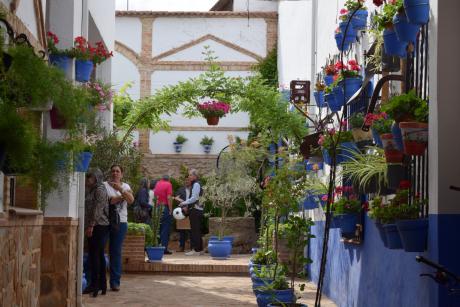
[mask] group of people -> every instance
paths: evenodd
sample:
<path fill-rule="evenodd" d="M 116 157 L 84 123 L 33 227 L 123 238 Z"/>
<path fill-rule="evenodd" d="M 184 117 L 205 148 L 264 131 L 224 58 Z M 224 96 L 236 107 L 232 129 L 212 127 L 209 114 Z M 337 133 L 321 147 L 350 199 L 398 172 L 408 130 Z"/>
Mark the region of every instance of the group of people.
<path fill-rule="evenodd" d="M 113 165 L 110 170 L 110 176 L 108 181 L 103 181 L 103 172 L 98 169 L 91 169 L 86 175 L 85 206 L 85 234 L 88 239 L 88 259 L 89 269 L 87 273 L 89 284 L 83 292 L 96 297 L 98 293 L 105 294 L 107 290 L 106 269 L 106 263 L 104 251 L 108 239 L 109 242 L 110 286 L 112 291 L 119 291 L 122 267 L 122 253 L 123 243 L 128 227 L 128 205 L 135 204 L 134 211 L 136 216 L 145 223 L 150 224 L 152 206 L 163 206 L 162 215 L 160 223 L 160 244 L 165 247 L 165 254 L 171 254 L 168 248 L 171 224 L 172 224 L 173 200 L 176 200 L 183 213 L 189 217 L 190 241 L 191 251 L 184 255 L 201 255 L 203 248 L 201 227 L 203 216 L 203 207 L 199 201 L 202 191 L 197 171 L 193 169 L 189 172 L 185 185 L 173 197 L 173 189 L 168 175 L 164 175 L 161 180 L 150 182 L 146 179 L 142 180 L 140 189 L 135 198 L 130 185 L 122 181 L 123 175 L 123 168 L 119 165 Z M 181 231 L 180 249 L 184 252 L 186 237 L 188 231 L 186 224 Z"/>
<path fill-rule="evenodd" d="M 165 255 L 173 253 L 168 249 L 171 225 L 173 220 L 173 201 L 176 201 L 184 214 L 188 217 L 184 220 L 177 221 L 176 226 L 180 233 L 180 251 L 185 251 L 185 245 L 189 232 L 191 250 L 184 255 L 188 256 L 201 254 L 203 250 L 201 226 L 203 217 L 203 206 L 200 204 L 199 199 L 202 193 L 201 185 L 198 179 L 198 175 L 196 170 L 192 169 L 185 181 L 185 185 L 182 187 L 173 195 L 173 188 L 168 175 L 164 175 L 161 180 L 157 181 L 144 179 L 141 182 L 141 187 L 136 196 L 134 211 L 135 219 L 138 222 L 149 224 L 151 223 L 151 214 L 153 206 L 162 206 L 162 215 L 160 221 L 160 239 L 161 245 L 165 247 Z"/>

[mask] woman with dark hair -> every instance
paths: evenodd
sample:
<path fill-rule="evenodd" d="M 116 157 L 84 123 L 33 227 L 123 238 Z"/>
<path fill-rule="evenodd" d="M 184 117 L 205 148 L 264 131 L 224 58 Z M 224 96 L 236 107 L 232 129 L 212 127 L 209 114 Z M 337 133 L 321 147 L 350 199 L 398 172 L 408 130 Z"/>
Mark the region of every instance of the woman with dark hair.
<path fill-rule="evenodd" d="M 121 262 L 122 246 L 127 230 L 127 219 L 128 217 L 127 206 L 133 203 L 134 199 L 132 191 L 130 187 L 127 183 L 122 182 L 123 174 L 123 168 L 119 165 L 113 165 L 111 168 L 111 172 L 109 180 L 110 181 L 104 182 L 110 201 L 110 206 L 114 206 L 114 210 L 119 217 L 119 224 L 117 225 L 111 224 L 109 240 L 110 268 L 110 286 L 112 291 L 119 291 L 122 268 Z"/>
<path fill-rule="evenodd" d="M 152 207 L 149 201 L 149 182 L 147 178 L 142 178 L 140 182 L 140 187 L 135 197 L 135 205 L 133 209 L 134 218 L 137 223 L 141 223 L 150 224 L 151 222 L 151 213 Z"/>
<path fill-rule="evenodd" d="M 106 274 L 105 270 L 106 266 L 104 254 L 104 250 L 109 234 L 109 207 L 107 191 L 103 183 L 103 173 L 98 169 L 88 171 L 86 175 L 85 206 L 86 212 L 85 221 L 86 223 L 85 232 L 88 239 L 88 256 L 90 264 L 90 276 L 91 278 L 89 286 L 84 290 L 84 294 L 90 293 L 94 297 L 98 296 L 99 289 L 104 296 L 107 288 Z"/>

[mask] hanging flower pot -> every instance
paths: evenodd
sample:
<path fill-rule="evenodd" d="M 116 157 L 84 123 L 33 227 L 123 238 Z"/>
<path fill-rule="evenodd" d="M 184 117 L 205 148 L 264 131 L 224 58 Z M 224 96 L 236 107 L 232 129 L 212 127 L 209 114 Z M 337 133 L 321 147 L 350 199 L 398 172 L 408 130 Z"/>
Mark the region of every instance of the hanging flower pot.
<path fill-rule="evenodd" d="M 69 70 L 70 66 L 71 66 L 72 60 L 71 58 L 65 55 L 54 54 L 50 54 L 49 56 L 49 60 L 50 64 L 58 68 L 65 73 Z"/>
<path fill-rule="evenodd" d="M 407 43 L 401 42 L 399 41 L 393 28 L 389 28 L 385 29 L 383 34 L 385 51 L 387 55 L 405 57 L 406 53 L 406 49 Z"/>
<path fill-rule="evenodd" d="M 424 155 L 427 147 L 428 141 L 428 123 L 410 122 L 402 122 L 398 125 L 401 129 L 403 139 L 404 151 L 405 155 L 414 155 L 419 156 Z"/>
<path fill-rule="evenodd" d="M 319 108 L 323 107 L 327 107 L 326 106 L 324 99 L 324 91 L 315 91 L 314 94 L 314 96 L 316 104 Z"/>
<path fill-rule="evenodd" d="M 425 251 L 427 241 L 428 233 L 428 219 L 415 219 L 411 220 L 400 220 L 396 222 L 397 227 L 399 232 L 404 250 L 408 252 L 421 252 Z"/>
<path fill-rule="evenodd" d="M 388 164 L 387 167 L 387 177 L 388 187 L 391 189 L 398 189 L 400 185 L 400 182 L 406 178 L 406 170 L 404 166 L 400 164 Z"/>
<path fill-rule="evenodd" d="M 343 21 L 339 23 L 340 32 L 342 33 L 345 41 L 345 43 L 351 44 L 355 42 L 356 40 L 357 35 L 357 31 L 353 26 L 351 23 L 349 25 L 348 24 L 349 22 L 347 21 Z M 347 30 L 347 24 L 348 26 L 348 28 Z"/>
<path fill-rule="evenodd" d="M 209 125 L 218 125 L 219 121 L 219 117 L 206 117 L 207 123 Z"/>
<path fill-rule="evenodd" d="M 91 60 L 81 60 L 77 59 L 75 62 L 75 77 L 76 81 L 81 82 L 88 82 L 90 79 L 94 64 Z"/>
<path fill-rule="evenodd" d="M 393 123 L 391 130 L 392 136 L 393 134 L 393 139 L 398 150 L 403 151 L 403 147 L 402 134 L 400 127 L 399 129 L 399 124 L 395 122 L 396 123 Z"/>
<path fill-rule="evenodd" d="M 356 225 L 358 220 L 358 215 L 355 213 L 348 213 L 346 214 L 339 214 L 335 215 L 334 213 L 334 218 L 336 222 L 337 222 L 342 234 L 342 236 L 353 236 L 356 229 Z"/>
<path fill-rule="evenodd" d="M 318 203 L 317 196 L 308 193 L 305 199 L 304 200 L 303 205 L 303 209 L 306 210 L 310 210 L 318 208 Z"/>
<path fill-rule="evenodd" d="M 399 151 L 397 147 L 396 143 L 393 138 L 393 135 L 390 133 L 385 133 L 380 136 L 382 141 L 384 151 L 387 164 L 388 163 L 402 163 L 404 156 L 403 152 Z"/>
<path fill-rule="evenodd" d="M 361 88 L 362 82 L 362 78 L 360 77 L 349 77 L 339 82 L 339 86 L 343 87 L 343 91 L 345 96 L 345 100 L 347 103 L 349 99 Z"/>
<path fill-rule="evenodd" d="M 383 227 L 386 235 L 387 241 L 387 247 L 390 249 L 402 249 L 402 245 L 401 238 L 398 231 L 396 224 L 385 224 Z"/>
<path fill-rule="evenodd" d="M 336 45 L 339 51 L 345 51 L 349 49 L 350 45 L 350 43 L 345 41 L 344 43 L 343 40 L 343 34 L 340 32 L 339 32 L 335 34 Z"/>
<path fill-rule="evenodd" d="M 429 0 L 404 0 L 404 8 L 408 19 L 411 23 L 419 25 L 424 25 L 428 22 L 429 18 L 429 11 L 430 9 L 429 4 Z"/>
<path fill-rule="evenodd" d="M 174 142 L 173 145 L 174 145 L 175 151 L 176 153 L 180 153 L 181 152 L 183 147 L 183 143 Z"/>
<path fill-rule="evenodd" d="M 334 82 L 333 75 L 325 75 L 323 78 L 326 85 L 327 86 L 331 85 Z"/>
<path fill-rule="evenodd" d="M 409 43 L 411 42 L 415 42 L 417 34 L 419 30 L 420 26 L 409 22 L 405 14 L 403 13 L 398 13 L 394 15 L 393 21 L 394 29 L 398 39 L 401 42 Z"/>
<path fill-rule="evenodd" d="M 376 221 L 375 224 L 378 231 L 380 237 L 385 247 L 388 247 L 388 243 L 386 234 L 382 224 L 380 222 Z"/>
<path fill-rule="evenodd" d="M 228 103 L 212 100 L 214 101 L 210 101 L 198 104 L 197 107 L 198 111 L 206 118 L 208 125 L 216 125 L 219 123 L 219 119 L 227 114 L 230 110 L 230 106 Z"/>
<path fill-rule="evenodd" d="M 208 154 L 211 152 L 212 145 L 202 145 L 205 153 Z"/>
<path fill-rule="evenodd" d="M 66 127 L 66 121 L 59 112 L 59 111 L 54 105 L 50 111 L 50 115 L 51 127 L 53 129 L 65 129 Z"/>
<path fill-rule="evenodd" d="M 337 86 L 333 88 L 332 92 L 334 96 L 334 99 L 330 102 L 329 103 L 329 107 L 332 113 L 333 112 L 337 112 L 341 110 L 343 105 L 345 104 L 343 89 L 341 86 Z"/>
<path fill-rule="evenodd" d="M 87 172 L 93 155 L 91 152 L 82 152 L 78 154 L 77 153 L 75 160 L 75 171 L 78 172 Z"/>
<path fill-rule="evenodd" d="M 363 9 L 361 9 L 357 11 L 356 12 L 351 20 L 351 23 L 354 29 L 357 30 L 362 30 L 366 28 L 367 24 L 368 11 Z"/>

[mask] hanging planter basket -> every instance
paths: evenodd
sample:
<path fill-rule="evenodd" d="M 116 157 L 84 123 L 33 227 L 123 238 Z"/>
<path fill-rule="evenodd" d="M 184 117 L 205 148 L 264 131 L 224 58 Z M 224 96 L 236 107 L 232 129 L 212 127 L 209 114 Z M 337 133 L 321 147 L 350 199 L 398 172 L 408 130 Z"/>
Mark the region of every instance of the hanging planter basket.
<path fill-rule="evenodd" d="M 65 73 L 69 70 L 71 66 L 72 60 L 70 57 L 63 55 L 58 55 L 53 54 L 49 55 L 49 63 L 52 65 L 56 67 Z"/>
<path fill-rule="evenodd" d="M 407 43 L 401 42 L 399 40 L 393 28 L 389 28 L 384 30 L 383 34 L 385 51 L 387 55 L 394 56 L 405 57 L 406 53 L 406 49 Z"/>
<path fill-rule="evenodd" d="M 90 79 L 91 75 L 94 65 L 92 61 L 90 60 L 76 60 L 75 63 L 75 77 L 76 81 L 81 82 L 88 82 Z"/>
<path fill-rule="evenodd" d="M 405 13 L 401 12 L 394 15 L 393 22 L 395 32 L 399 41 L 402 42 L 408 43 L 413 42 L 411 43 L 415 42 L 420 26 L 409 22 L 407 18 Z"/>
<path fill-rule="evenodd" d="M 340 32 L 342 33 L 345 41 L 345 43 L 351 44 L 355 42 L 356 40 L 357 34 L 357 30 L 355 29 L 354 28 L 351 22 L 350 23 L 349 25 L 348 24 L 349 23 L 348 21 L 344 21 L 339 23 Z M 347 24 L 348 26 L 348 29 L 347 28 Z"/>
<path fill-rule="evenodd" d="M 331 85 L 334 82 L 333 75 L 325 75 L 323 78 L 326 85 L 327 86 Z"/>
<path fill-rule="evenodd" d="M 363 9 L 357 11 L 356 12 L 352 19 L 351 18 L 351 23 L 354 29 L 357 30 L 362 30 L 366 28 L 367 24 L 368 11 Z"/>
<path fill-rule="evenodd" d="M 343 88 L 343 92 L 345 97 L 345 102 L 349 102 L 347 101 L 361 88 L 362 82 L 362 78 L 360 77 L 353 77 L 351 78 L 346 78 L 343 80 L 339 82 L 339 86 Z"/>
<path fill-rule="evenodd" d="M 429 4 L 429 0 L 404 0 L 404 8 L 408 19 L 410 23 L 416 24 L 419 25 L 424 25 L 428 22 L 429 18 L 429 11 L 430 9 Z"/>
<path fill-rule="evenodd" d="M 343 34 L 340 32 L 335 34 L 336 45 L 339 51 L 345 51 L 349 49 L 350 45 L 350 43 L 346 42 L 343 43 L 343 38 Z M 343 48 L 342 45 L 342 43 L 343 44 Z"/>
<path fill-rule="evenodd" d="M 410 122 L 402 122 L 398 125 L 401 129 L 403 139 L 404 151 L 405 154 L 408 155 L 422 156 L 425 152 L 428 144 L 428 123 Z"/>
<path fill-rule="evenodd" d="M 354 213 L 348 213 L 346 214 L 339 214 L 335 215 L 334 213 L 334 218 L 336 222 L 337 222 L 342 234 L 342 236 L 346 237 L 350 237 L 354 236 L 358 219 L 358 214 Z"/>
<path fill-rule="evenodd" d="M 421 252 L 425 251 L 427 241 L 428 233 L 428 219 L 416 219 L 412 220 L 400 220 L 396 222 L 397 227 L 399 232 L 404 250 L 408 252 Z"/>
<path fill-rule="evenodd" d="M 206 120 L 207 120 L 207 124 L 210 125 L 218 125 L 219 121 L 219 117 L 207 117 Z"/>
<path fill-rule="evenodd" d="M 324 91 L 315 91 L 314 94 L 314 96 L 317 107 L 322 108 L 328 106 L 325 104 L 324 95 Z"/>
<path fill-rule="evenodd" d="M 174 148 L 176 153 L 180 153 L 181 152 L 183 147 L 183 143 L 174 142 L 174 144 L 173 142 Z"/>
<path fill-rule="evenodd" d="M 402 242 L 396 224 L 385 224 L 383 227 L 386 235 L 387 241 L 387 247 L 390 249 L 402 249 Z"/>
<path fill-rule="evenodd" d="M 393 137 L 393 134 L 389 133 L 388 133 L 380 135 L 382 142 L 386 160 L 387 163 L 402 163 L 404 156 L 403 152 L 402 152 L 398 149 L 395 141 Z"/>
<path fill-rule="evenodd" d="M 332 113 L 333 112 L 337 112 L 341 110 L 343 105 L 345 104 L 344 97 L 343 89 L 341 86 L 337 86 L 333 88 L 333 94 L 334 98 L 329 102 L 328 100 L 329 107 Z"/>
<path fill-rule="evenodd" d="M 383 227 L 383 224 L 379 223 L 381 222 L 376 221 L 375 224 L 378 231 L 380 237 L 384 246 L 387 247 L 388 247 L 388 243 L 386 233 Z"/>

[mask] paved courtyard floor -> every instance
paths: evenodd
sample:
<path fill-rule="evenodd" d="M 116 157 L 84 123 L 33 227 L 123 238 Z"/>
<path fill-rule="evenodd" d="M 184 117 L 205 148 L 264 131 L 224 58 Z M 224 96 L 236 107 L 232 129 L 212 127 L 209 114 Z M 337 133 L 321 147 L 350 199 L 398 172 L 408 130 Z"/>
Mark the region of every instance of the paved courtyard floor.
<path fill-rule="evenodd" d="M 83 300 L 84 307 L 106 307 L 122 306 L 129 307 L 166 306 L 189 307 L 244 306 L 257 306 L 255 297 L 252 292 L 252 284 L 249 276 L 181 275 L 141 274 L 125 274 L 122 278 L 122 286 L 120 292 L 107 291 L 107 295 L 94 298 L 84 295 Z M 309 283 L 302 294 L 302 298 L 301 302 L 311 307 L 314 305 L 315 293 L 316 285 Z M 321 305 L 324 307 L 335 307 L 336 305 L 324 296 Z"/>

